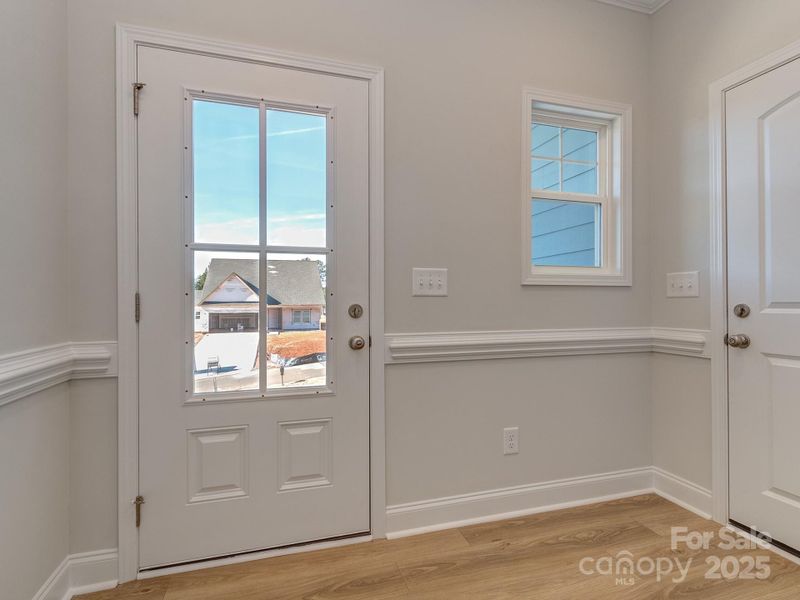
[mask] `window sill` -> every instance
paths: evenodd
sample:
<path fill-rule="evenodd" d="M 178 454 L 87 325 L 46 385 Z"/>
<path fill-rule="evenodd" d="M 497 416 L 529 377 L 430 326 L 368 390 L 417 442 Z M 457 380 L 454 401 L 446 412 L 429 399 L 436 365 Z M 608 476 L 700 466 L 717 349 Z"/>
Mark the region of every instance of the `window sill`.
<path fill-rule="evenodd" d="M 521 283 L 523 286 L 532 285 L 571 286 L 600 286 L 619 287 L 623 286 L 632 287 L 632 280 L 631 275 L 617 272 L 583 273 L 567 273 L 562 271 L 557 273 L 530 273 L 524 276 Z"/>

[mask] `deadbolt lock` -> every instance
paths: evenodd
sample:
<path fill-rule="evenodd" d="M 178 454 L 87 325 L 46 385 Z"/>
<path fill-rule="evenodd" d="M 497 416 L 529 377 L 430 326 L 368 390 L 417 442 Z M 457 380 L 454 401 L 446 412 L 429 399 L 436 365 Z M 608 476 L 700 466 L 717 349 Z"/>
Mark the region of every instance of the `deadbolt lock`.
<path fill-rule="evenodd" d="M 740 303 L 733 308 L 733 312 L 737 317 L 741 318 L 745 318 L 749 315 L 751 311 L 750 307 L 746 304 Z"/>
<path fill-rule="evenodd" d="M 356 319 L 360 318 L 363 314 L 363 307 L 359 304 L 351 304 L 348 309 L 348 313 L 350 317 Z"/>

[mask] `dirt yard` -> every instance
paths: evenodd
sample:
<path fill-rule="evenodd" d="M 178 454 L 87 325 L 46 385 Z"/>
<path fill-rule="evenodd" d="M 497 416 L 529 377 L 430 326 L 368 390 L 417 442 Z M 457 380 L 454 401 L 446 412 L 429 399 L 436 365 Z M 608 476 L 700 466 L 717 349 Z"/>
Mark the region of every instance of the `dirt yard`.
<path fill-rule="evenodd" d="M 325 331 L 318 330 L 314 331 L 300 331 L 273 333 L 269 334 L 267 343 L 268 345 L 268 355 L 277 354 L 286 359 L 303 356 L 314 353 L 321 353 L 326 351 Z"/>

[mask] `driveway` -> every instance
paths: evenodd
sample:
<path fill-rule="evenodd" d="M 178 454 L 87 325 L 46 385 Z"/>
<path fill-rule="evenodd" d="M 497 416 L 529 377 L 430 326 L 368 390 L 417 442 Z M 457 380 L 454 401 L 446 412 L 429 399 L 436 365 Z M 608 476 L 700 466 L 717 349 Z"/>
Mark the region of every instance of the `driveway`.
<path fill-rule="evenodd" d="M 227 332 L 206 334 L 195 347 L 195 384 L 197 392 L 228 391 L 258 388 L 258 367 L 255 363 L 258 347 L 259 332 Z M 207 372 L 208 362 L 211 357 L 219 358 L 219 369 Z"/>

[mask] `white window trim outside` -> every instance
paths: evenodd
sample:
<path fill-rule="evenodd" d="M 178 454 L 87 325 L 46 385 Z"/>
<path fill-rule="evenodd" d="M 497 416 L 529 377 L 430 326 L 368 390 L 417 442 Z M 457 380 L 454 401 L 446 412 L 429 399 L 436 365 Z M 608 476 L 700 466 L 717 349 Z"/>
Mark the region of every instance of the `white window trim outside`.
<path fill-rule="evenodd" d="M 522 116 L 522 285 L 569 285 L 632 286 L 631 257 L 631 199 L 632 193 L 631 174 L 632 112 L 631 105 L 586 98 L 526 87 L 523 91 Z M 531 184 L 531 129 L 535 112 L 537 118 L 561 125 L 583 128 L 589 127 L 607 134 L 600 136 L 599 196 L 560 192 L 533 192 Z M 577 267 L 533 266 L 531 254 L 531 199 L 535 197 L 597 203 L 601 204 L 602 217 L 600 239 L 601 267 Z"/>

